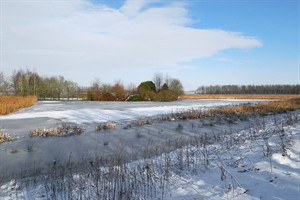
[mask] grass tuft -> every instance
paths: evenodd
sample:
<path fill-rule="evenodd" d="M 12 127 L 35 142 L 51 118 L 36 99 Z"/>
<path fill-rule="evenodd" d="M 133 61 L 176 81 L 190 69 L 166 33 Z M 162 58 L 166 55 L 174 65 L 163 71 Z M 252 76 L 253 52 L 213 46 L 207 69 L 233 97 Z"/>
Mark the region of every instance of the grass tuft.
<path fill-rule="evenodd" d="M 8 133 L 3 133 L 0 129 L 0 143 L 11 141 L 12 141 L 12 139 Z"/>
<path fill-rule="evenodd" d="M 96 131 L 98 131 L 110 129 L 114 129 L 118 126 L 117 125 L 115 122 L 109 121 L 107 122 L 99 124 L 101 125 L 96 126 Z"/>
<path fill-rule="evenodd" d="M 62 126 L 47 129 L 45 128 L 38 128 L 30 131 L 29 136 L 34 137 L 48 137 L 50 136 L 63 137 L 75 135 L 79 135 L 84 132 L 84 128 L 80 127 L 76 125 L 67 125 L 63 124 Z"/>

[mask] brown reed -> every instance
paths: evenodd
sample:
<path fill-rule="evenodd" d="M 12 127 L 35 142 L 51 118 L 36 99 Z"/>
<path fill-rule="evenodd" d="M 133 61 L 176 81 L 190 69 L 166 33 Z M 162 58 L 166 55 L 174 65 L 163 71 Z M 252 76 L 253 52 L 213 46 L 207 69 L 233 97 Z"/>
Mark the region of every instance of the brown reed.
<path fill-rule="evenodd" d="M 4 115 L 15 112 L 20 109 L 23 108 L 32 106 L 33 104 L 37 102 L 37 97 L 35 96 L 0 96 L 0 115 Z"/>

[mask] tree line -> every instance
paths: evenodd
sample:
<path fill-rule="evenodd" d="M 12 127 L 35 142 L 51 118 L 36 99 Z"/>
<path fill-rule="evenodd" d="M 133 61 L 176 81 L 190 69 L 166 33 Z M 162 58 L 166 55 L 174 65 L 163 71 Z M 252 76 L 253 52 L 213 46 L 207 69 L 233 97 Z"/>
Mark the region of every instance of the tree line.
<path fill-rule="evenodd" d="M 199 94 L 300 94 L 300 86 L 299 84 L 293 85 L 282 85 L 276 84 L 278 85 L 219 85 L 201 86 L 197 88 L 196 93 Z"/>
<path fill-rule="evenodd" d="M 9 77 L 4 76 L 3 72 L 0 72 L 0 93 L 4 95 L 29 96 L 28 95 L 36 96 L 40 99 L 63 99 L 80 98 L 82 94 L 82 88 L 78 86 L 78 84 L 70 80 L 66 80 L 63 76 L 41 77 L 38 73 L 28 70 L 20 69 L 13 72 L 11 76 Z"/>
<path fill-rule="evenodd" d="M 0 74 L 0 94 L 5 95 L 27 96 L 32 94 L 42 100 L 50 99 L 51 100 L 68 100 L 75 99 L 97 101 L 123 101 L 127 100 L 132 101 L 144 101 L 148 100 L 157 101 L 169 101 L 177 99 L 178 95 L 183 94 L 183 87 L 179 79 L 170 78 L 159 73 L 155 74 L 152 81 L 148 81 L 142 82 L 137 88 L 135 85 L 131 84 L 126 87 L 124 85 L 121 81 L 117 81 L 113 84 L 106 83 L 102 83 L 99 79 L 95 79 L 89 87 L 83 87 L 76 83 L 70 80 L 66 80 L 63 76 L 52 76 L 48 77 L 39 75 L 39 74 L 28 69 L 20 69 L 14 71 L 10 77 L 5 76 L 2 71 Z M 147 88 L 144 83 L 152 84 L 151 89 Z"/>
<path fill-rule="evenodd" d="M 179 79 L 170 78 L 167 76 L 164 77 L 161 73 L 156 73 L 153 78 L 153 81 L 145 81 L 140 83 L 138 87 L 136 87 L 132 84 L 125 88 L 121 81 L 117 81 L 114 85 L 108 84 L 101 84 L 100 80 L 95 80 L 92 84 L 92 86 L 87 89 L 87 99 L 94 101 L 136 101 L 172 101 L 177 99 L 179 95 L 183 94 L 183 88 L 182 84 Z"/>

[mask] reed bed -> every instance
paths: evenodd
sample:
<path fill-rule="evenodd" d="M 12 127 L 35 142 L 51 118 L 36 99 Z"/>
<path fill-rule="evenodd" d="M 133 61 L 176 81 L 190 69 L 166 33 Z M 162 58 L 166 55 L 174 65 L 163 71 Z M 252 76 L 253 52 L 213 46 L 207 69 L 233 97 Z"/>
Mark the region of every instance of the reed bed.
<path fill-rule="evenodd" d="M 263 115 L 283 113 L 300 109 L 300 98 L 298 99 L 294 99 L 286 101 L 280 101 L 264 102 L 256 104 L 250 105 L 252 104 L 246 104 L 230 106 L 224 106 L 210 109 L 206 110 L 200 109 L 201 110 L 193 109 L 177 113 L 173 113 L 171 117 L 181 120 L 196 119 L 204 118 L 214 116 L 223 115 L 227 115 L 234 116 L 232 115 L 242 116 L 259 115 Z"/>
<path fill-rule="evenodd" d="M 292 111 L 300 108 L 300 106 L 294 103 L 290 102 L 275 101 L 275 102 L 260 103 L 255 105 L 241 105 L 226 107 L 222 107 L 210 110 L 214 113 L 214 112 L 228 114 L 261 114 L 276 113 L 280 113 L 290 111 Z"/>
<path fill-rule="evenodd" d="M 255 99 L 260 100 L 258 99 L 267 100 L 288 100 L 298 98 L 300 98 L 300 95 L 248 95 L 230 94 L 185 94 L 178 97 L 181 99 Z"/>
<path fill-rule="evenodd" d="M 37 97 L 35 96 L 0 96 L 0 115 L 4 115 L 15 112 L 20 109 L 23 108 L 32 106 L 33 104 L 37 102 Z"/>

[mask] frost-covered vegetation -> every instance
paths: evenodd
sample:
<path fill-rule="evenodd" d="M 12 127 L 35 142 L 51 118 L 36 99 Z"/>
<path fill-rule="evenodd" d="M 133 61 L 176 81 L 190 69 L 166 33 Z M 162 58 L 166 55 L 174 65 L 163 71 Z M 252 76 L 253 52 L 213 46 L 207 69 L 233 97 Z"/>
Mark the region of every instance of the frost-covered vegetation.
<path fill-rule="evenodd" d="M 275 116 L 267 118 L 255 117 L 249 124 L 249 129 L 236 132 L 225 131 L 221 134 L 211 134 L 201 133 L 192 137 L 185 136 L 178 139 L 171 139 L 161 144 L 150 143 L 141 150 L 143 154 L 143 159 L 134 159 L 134 153 L 130 156 L 126 155 L 120 146 L 118 153 L 108 156 L 100 156 L 93 158 L 84 158 L 79 162 L 73 162 L 71 153 L 68 161 L 62 162 L 55 160 L 42 169 L 36 168 L 17 176 L 12 181 L 2 181 L 0 189 L 0 198 L 5 199 L 131 199 L 239 199 L 266 199 L 270 197 L 284 199 L 294 199 L 300 194 L 295 186 L 300 180 L 299 158 L 300 136 L 300 123 L 299 112 L 292 112 Z"/>
<path fill-rule="evenodd" d="M 51 128 L 40 128 L 34 129 L 30 131 L 29 136 L 34 137 L 50 137 L 52 136 L 63 137 L 75 135 L 79 135 L 84 132 L 84 128 L 76 125 L 63 124 L 59 126 Z"/>
<path fill-rule="evenodd" d="M 12 140 L 11 136 L 7 133 L 5 133 L 0 130 L 0 143 L 7 142 L 8 141 L 12 141 Z"/>

